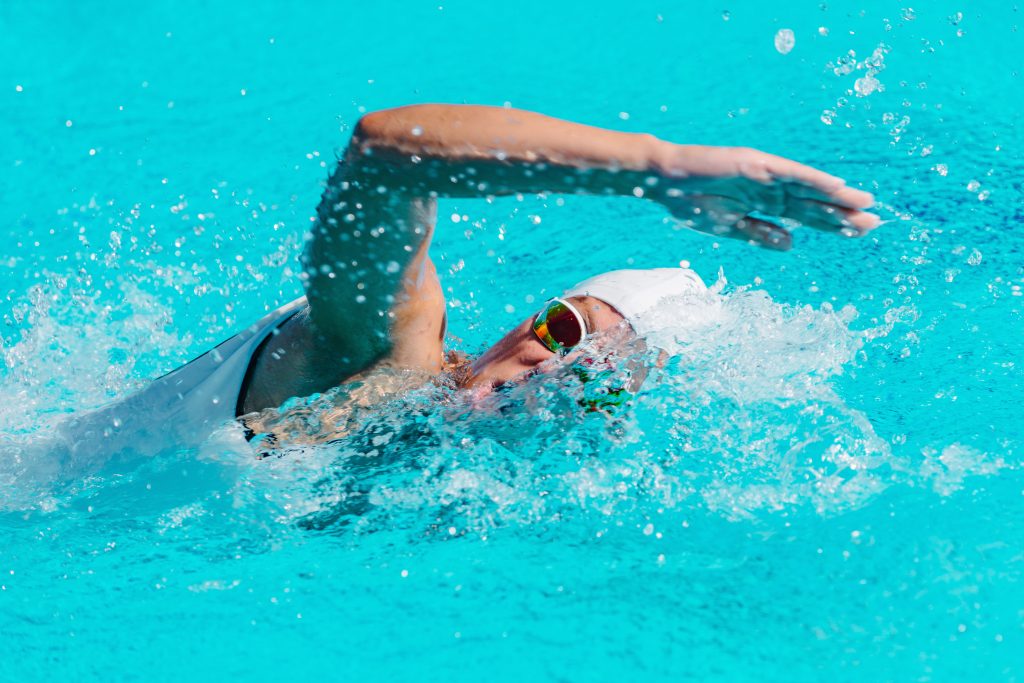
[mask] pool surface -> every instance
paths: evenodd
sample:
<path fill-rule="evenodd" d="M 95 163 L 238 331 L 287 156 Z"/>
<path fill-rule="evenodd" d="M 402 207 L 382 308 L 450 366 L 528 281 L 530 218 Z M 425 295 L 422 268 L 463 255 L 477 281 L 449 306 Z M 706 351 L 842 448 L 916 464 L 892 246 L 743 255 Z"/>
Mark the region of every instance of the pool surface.
<path fill-rule="evenodd" d="M 108 3 L 8 2 L 0 6 L 0 429 L 0 680 L 355 680 L 510 680 L 1012 681 L 1024 679 L 1024 354 L 1024 151 L 1021 7 L 1014 3 L 834 1 L 801 3 L 523 2 L 224 3 L 114 0 Z M 673 354 L 627 411 L 583 413 L 558 373 L 497 394 L 479 411 L 442 388 L 416 391 L 353 417 L 351 433 L 330 443 L 285 447 L 260 460 L 229 425 L 195 448 L 155 440 L 115 456 L 97 442 L 73 459 L 55 438 L 61 421 L 127 395 L 301 294 L 299 255 L 328 171 L 363 111 L 424 101 L 503 104 L 682 142 L 753 146 L 817 165 L 875 193 L 886 224 L 866 239 L 850 240 L 798 228 L 792 252 L 774 253 L 672 227 L 653 204 L 621 199 L 549 196 L 442 202 L 434 253 L 448 299 L 451 347 L 476 354 L 561 289 L 604 269 L 689 264 L 719 291 L 702 302 L 715 315 L 701 327 L 667 315 L 662 333 Z"/>

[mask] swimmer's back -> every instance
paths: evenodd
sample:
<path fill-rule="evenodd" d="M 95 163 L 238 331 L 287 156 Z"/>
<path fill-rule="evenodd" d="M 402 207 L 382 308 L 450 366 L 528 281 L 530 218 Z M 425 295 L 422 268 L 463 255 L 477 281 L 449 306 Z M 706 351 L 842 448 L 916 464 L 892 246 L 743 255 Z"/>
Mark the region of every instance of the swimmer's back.
<path fill-rule="evenodd" d="M 307 305 L 305 297 L 301 297 L 264 316 L 261 320 L 200 356 L 154 381 L 139 392 L 102 408 L 71 419 L 62 426 L 62 437 L 67 441 L 72 459 L 99 452 L 111 455 L 126 450 L 142 453 L 157 452 L 170 443 L 180 448 L 200 444 L 216 428 L 236 418 L 252 361 L 265 341 L 285 322 Z"/>

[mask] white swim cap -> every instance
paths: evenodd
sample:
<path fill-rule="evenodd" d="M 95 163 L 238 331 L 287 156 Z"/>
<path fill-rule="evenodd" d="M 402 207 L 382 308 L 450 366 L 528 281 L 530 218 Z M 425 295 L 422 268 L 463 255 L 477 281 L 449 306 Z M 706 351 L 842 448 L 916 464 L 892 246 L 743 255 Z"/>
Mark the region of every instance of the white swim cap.
<path fill-rule="evenodd" d="M 603 300 L 617 310 L 629 323 L 639 336 L 653 330 L 651 312 L 666 298 L 687 296 L 706 292 L 708 288 L 702 280 L 694 271 L 684 268 L 655 268 L 651 269 L 631 269 L 611 271 L 587 279 L 566 291 L 561 297 L 590 296 Z"/>

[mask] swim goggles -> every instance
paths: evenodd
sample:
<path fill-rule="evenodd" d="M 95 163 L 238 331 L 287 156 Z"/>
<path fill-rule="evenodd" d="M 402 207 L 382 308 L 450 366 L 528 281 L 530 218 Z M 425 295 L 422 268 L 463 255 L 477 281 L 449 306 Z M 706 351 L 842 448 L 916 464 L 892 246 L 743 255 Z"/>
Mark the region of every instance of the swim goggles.
<path fill-rule="evenodd" d="M 533 331 L 541 341 L 548 349 L 557 354 L 564 354 L 581 342 L 588 332 L 585 320 L 578 310 L 566 300 L 559 298 L 552 298 L 544 307 L 535 318 L 533 325 Z"/>

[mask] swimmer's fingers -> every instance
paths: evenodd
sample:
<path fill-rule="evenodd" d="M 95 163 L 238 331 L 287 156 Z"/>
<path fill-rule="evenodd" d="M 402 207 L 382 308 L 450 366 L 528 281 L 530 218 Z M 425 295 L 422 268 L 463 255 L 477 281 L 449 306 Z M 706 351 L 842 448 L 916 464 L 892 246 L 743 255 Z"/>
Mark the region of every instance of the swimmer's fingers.
<path fill-rule="evenodd" d="M 730 236 L 746 240 L 765 248 L 780 251 L 789 251 L 792 247 L 792 236 L 790 232 L 770 222 L 748 216 L 737 221 L 733 227 L 735 234 Z"/>
<path fill-rule="evenodd" d="M 843 179 L 798 162 L 771 154 L 760 153 L 741 166 L 745 176 L 766 183 L 781 183 L 787 193 L 798 197 L 822 201 L 853 209 L 863 209 L 873 205 L 874 199 L 870 193 L 847 186 Z"/>
<path fill-rule="evenodd" d="M 783 251 L 789 250 L 792 246 L 792 236 L 787 230 L 770 222 L 747 215 L 751 209 L 747 202 L 718 195 L 694 195 L 689 198 L 689 205 L 686 211 L 674 212 L 675 217 L 687 227 L 719 237 L 747 241 L 768 249 Z"/>
<path fill-rule="evenodd" d="M 880 218 L 873 214 L 812 199 L 801 199 L 789 196 L 786 203 L 785 217 L 795 220 L 809 227 L 828 232 L 837 232 L 849 236 L 862 236 L 880 225 Z"/>
<path fill-rule="evenodd" d="M 875 203 L 873 194 L 843 184 L 828 191 L 796 181 L 792 179 L 787 179 L 782 182 L 784 190 L 788 195 L 803 199 L 813 200 L 850 209 L 865 209 L 870 207 Z"/>

